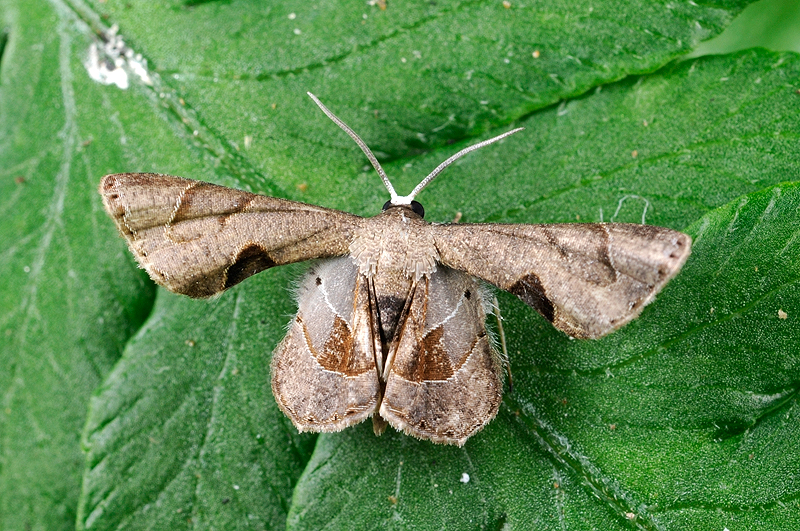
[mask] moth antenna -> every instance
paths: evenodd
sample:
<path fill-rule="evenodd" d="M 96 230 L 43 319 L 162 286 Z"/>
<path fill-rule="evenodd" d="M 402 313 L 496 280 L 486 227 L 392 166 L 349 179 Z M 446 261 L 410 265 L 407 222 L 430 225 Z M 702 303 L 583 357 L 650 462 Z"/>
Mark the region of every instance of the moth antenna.
<path fill-rule="evenodd" d="M 390 194 L 390 204 L 395 205 L 409 205 L 418 193 L 423 189 L 448 166 L 461 157 L 475 150 L 503 139 L 525 128 L 520 127 L 463 149 L 440 164 L 424 179 L 416 186 L 408 196 L 398 196 L 387 175 L 370 149 L 362 139 L 346 124 L 333 113 L 311 92 L 306 92 L 309 96 L 329 118 L 350 136 L 362 150 L 383 181 Z"/>
<path fill-rule="evenodd" d="M 498 141 L 524 129 L 524 127 L 520 127 L 489 139 L 470 146 L 456 153 L 443 162 L 438 166 L 424 179 L 412 191 L 408 196 L 401 197 L 397 197 L 397 202 L 393 199 L 391 204 L 410 204 L 417 194 L 423 189 L 448 166 L 461 157 L 471 152 Z"/>
<path fill-rule="evenodd" d="M 390 194 L 392 204 L 397 204 L 398 197 L 392 185 L 380 164 L 370 149 L 366 144 L 353 130 L 334 114 L 314 95 L 310 92 L 306 92 L 309 96 L 331 120 L 343 130 L 354 140 L 364 153 L 383 181 Z"/>

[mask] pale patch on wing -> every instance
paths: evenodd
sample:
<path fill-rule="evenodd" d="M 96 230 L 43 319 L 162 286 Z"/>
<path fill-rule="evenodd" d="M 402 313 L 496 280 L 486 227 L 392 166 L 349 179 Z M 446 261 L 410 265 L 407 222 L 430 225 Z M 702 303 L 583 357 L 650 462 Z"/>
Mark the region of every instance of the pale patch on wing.
<path fill-rule="evenodd" d="M 378 405 L 380 390 L 373 349 L 374 344 L 367 299 L 369 295 L 366 283 L 349 256 L 321 261 L 311 268 L 300 284 L 298 292 L 299 309 L 287 335 L 274 352 L 272 363 L 272 389 L 279 406 L 300 431 L 330 432 L 337 431 L 366 419 L 374 413 Z"/>
<path fill-rule="evenodd" d="M 435 442 L 461 445 L 495 416 L 501 400 L 502 391 L 501 368 L 498 357 L 493 351 L 485 329 L 485 315 L 479 282 L 466 274 L 441 266 L 431 275 L 423 278 L 414 289 L 409 313 L 404 323 L 387 381 L 380 413 L 392 426 L 413 436 Z"/>

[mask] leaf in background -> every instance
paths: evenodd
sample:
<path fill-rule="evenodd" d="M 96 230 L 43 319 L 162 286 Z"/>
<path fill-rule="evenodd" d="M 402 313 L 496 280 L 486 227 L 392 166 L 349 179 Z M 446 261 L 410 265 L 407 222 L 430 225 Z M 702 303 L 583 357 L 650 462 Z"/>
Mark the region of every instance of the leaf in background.
<path fill-rule="evenodd" d="M 0 528 L 69 529 L 74 521 L 81 457 L 77 443 L 89 394 L 107 372 L 152 305 L 152 286 L 144 283 L 102 211 L 95 190 L 100 175 L 116 171 L 160 171 L 240 185 L 370 214 L 385 200 L 372 172 L 353 177 L 353 168 L 364 164 L 359 151 L 306 100 L 304 91 L 315 90 L 380 152 L 391 157 L 411 157 L 425 149 L 508 123 L 544 105 L 630 73 L 651 71 L 722 29 L 747 2 L 692 3 L 571 2 L 543 7 L 476 3 L 399 5 L 382 12 L 374 6 L 309 3 L 292 7 L 256 2 L 209 3 L 186 9 L 176 2 L 99 2 L 88 8 L 81 2 L 5 0 L 0 4 L 5 40 L 0 73 L 0 168 L 0 258 L 0 353 Z M 279 339 L 291 309 L 285 288 L 290 273 L 270 272 L 209 305 L 162 296 L 147 326 L 94 403 L 87 440 L 91 445 L 81 512 L 98 528 L 144 516 L 155 526 L 246 524 L 273 526 L 283 517 L 310 440 L 296 436 L 265 391 L 266 354 Z M 534 163 L 566 161 L 576 137 L 570 128 L 550 133 L 551 151 L 540 158 L 530 139 L 478 156 L 448 178 L 460 193 L 426 195 L 441 220 L 471 200 L 469 218 L 547 220 L 549 216 L 572 216 L 547 209 L 554 183 L 595 176 L 584 165 L 540 173 Z M 75 14 L 101 33 L 100 12 L 108 23 L 119 23 L 130 43 L 144 53 L 158 73 L 155 90 L 138 85 L 127 92 L 90 82 L 84 67 L 92 35 Z M 647 216 L 677 226 L 736 195 L 780 179 L 767 173 L 760 181 L 712 191 L 707 203 L 685 213 L 670 195 L 687 180 L 647 197 L 657 210 Z M 442 149 L 392 166 L 401 191 L 453 150 Z M 584 217 L 621 202 L 620 221 L 634 202 L 621 199 L 629 192 L 610 177 L 604 198 L 586 204 Z M 778 64 L 769 92 L 744 93 L 764 98 L 771 112 L 783 96 L 778 79 L 793 72 Z M 609 155 L 605 133 L 599 139 L 605 167 L 638 172 L 638 164 L 619 165 L 629 151 Z M 751 149 L 767 145 L 777 168 L 791 164 L 787 144 L 766 144 L 768 132 Z M 653 128 L 652 142 L 682 132 Z M 543 114 L 555 125 L 571 123 L 554 111 Z M 624 181 L 643 194 L 650 182 Z M 529 309 L 512 308 L 508 315 L 529 318 Z M 758 66 L 776 59 L 765 54 L 751 60 Z M 522 157 L 532 166 L 526 172 L 513 167 Z M 257 293 L 266 299 L 245 313 Z M 760 158 L 753 172 L 769 166 Z"/>
<path fill-rule="evenodd" d="M 718 36 L 700 44 L 690 55 L 697 56 L 715 54 L 722 54 L 754 47 L 763 47 L 773 50 L 800 52 L 800 35 L 797 29 L 800 24 L 800 4 L 795 0 L 761 0 L 745 8 L 739 16 Z"/>
<path fill-rule="evenodd" d="M 74 528 L 85 457 L 79 445 L 90 396 L 118 359 L 126 342 L 151 311 L 155 289 L 135 265 L 103 210 L 96 190 L 101 175 L 127 167 L 145 169 L 170 168 L 178 173 L 213 178 L 213 174 L 183 128 L 175 127 L 167 112 L 144 92 L 111 90 L 89 79 L 84 64 L 92 36 L 63 4 L 31 1 L 0 3 L 3 24 L 0 107 L 0 327 L 0 529 L 60 530 Z"/>
<path fill-rule="evenodd" d="M 154 290 L 123 252 L 96 200 L 97 175 L 112 167 L 131 162 L 130 152 L 110 150 L 99 141 L 110 131 L 120 131 L 124 126 L 114 115 L 116 105 L 124 106 L 131 96 L 123 93 L 113 100 L 85 75 L 78 58 L 71 55 L 79 48 L 81 56 L 89 42 L 64 20 L 51 20 L 38 10 L 3 5 L 2 17 L 7 38 L 2 55 L 2 95 L 0 105 L 0 331 L 0 529 L 60 530 L 73 528 L 84 457 L 78 445 L 90 394 L 100 383 L 120 355 L 126 341 L 148 315 Z M 175 145 L 175 139 L 158 132 L 149 142 L 127 129 L 128 138 L 144 151 L 156 151 L 156 140 Z M 145 126 L 159 119 L 152 114 L 139 117 Z"/>
<path fill-rule="evenodd" d="M 368 428 L 348 437 L 323 436 L 295 494 L 289 528 L 310 530 L 333 517 L 332 527 L 345 527 L 347 522 L 383 522 L 408 527 L 454 528 L 473 524 L 554 527 L 560 516 L 569 528 L 617 528 L 629 514 L 645 529 L 795 529 L 800 518 L 796 500 L 800 485 L 785 473 L 798 465 L 795 401 L 800 372 L 798 323 L 779 316 L 798 314 L 798 190 L 794 185 L 758 193 L 710 215 L 688 232 L 698 236 L 690 263 L 640 319 L 600 342 L 570 341 L 509 295 L 502 297 L 516 390 L 505 399 L 508 410 L 460 451 L 407 440 L 388 442 L 368 437 Z M 795 81 L 800 63 L 795 55 L 758 52 L 686 62 L 643 79 L 621 82 L 592 95 L 531 117 L 523 134 L 484 154 L 480 162 L 494 170 L 483 180 L 464 164 L 431 186 L 422 200 L 447 203 L 464 198 L 468 220 L 560 221 L 608 218 L 680 227 L 681 219 L 744 192 L 799 175 Z M 512 147 L 528 136 L 541 139 L 532 153 Z M 465 486 L 457 483 L 462 471 L 476 480 Z M 612 526 L 604 522 L 609 514 L 622 517 Z"/>
<path fill-rule="evenodd" d="M 800 370 L 800 184 L 785 184 L 746 196 L 707 215 L 687 230 L 695 237 L 694 253 L 682 272 L 640 319 L 608 338 L 595 342 L 573 341 L 544 327 L 526 325 L 533 319 L 514 312 L 504 327 L 513 331 L 512 356 L 515 384 L 498 419 L 461 449 L 437 447 L 392 433 L 387 440 L 373 437 L 365 425 L 341 434 L 320 436 L 316 451 L 297 488 L 289 518 L 289 529 L 478 529 L 628 529 L 631 523 L 641 529 L 796 529 L 800 523 L 797 497 L 800 490 L 800 409 L 797 402 Z"/>
<path fill-rule="evenodd" d="M 364 2 L 208 2 L 187 10 L 178 2 L 124 1 L 95 2 L 95 9 L 110 23 L 119 24 L 126 39 L 181 96 L 218 141 L 241 147 L 250 136 L 248 159 L 287 191 L 304 182 L 309 185 L 308 199 L 318 202 L 333 194 L 340 209 L 364 202 L 364 191 L 344 193 L 352 184 L 352 168 L 364 162 L 360 152 L 345 135 L 335 135 L 304 95 L 308 90 L 316 94 L 366 139 L 379 156 L 398 159 L 509 123 L 537 109 L 632 73 L 650 72 L 693 48 L 698 42 L 720 32 L 749 0 L 728 0 L 697 3 L 683 0 L 666 2 L 565 0 L 521 4 L 513 1 L 507 10 L 501 2 L 431 2 L 424 0 L 398 3 L 383 11 Z M 322 189 L 318 178 L 311 179 L 326 162 L 332 164 L 329 174 L 338 178 Z M 370 179 L 368 190 L 382 194 L 380 183 Z M 245 177 L 246 183 L 257 188 L 261 183 Z M 209 35 L 226 35 L 227 39 L 209 39 Z"/>
<path fill-rule="evenodd" d="M 683 343 L 671 343 L 691 322 L 684 314 L 695 304 L 688 295 L 702 291 L 709 282 L 686 266 L 683 291 L 671 286 L 638 322 L 600 342 L 570 342 L 513 297 L 502 298 L 517 387 L 505 400 L 512 406 L 462 450 L 431 445 L 396 435 L 373 438 L 368 425 L 321 438 L 294 498 L 289 521 L 296 528 L 318 528 L 324 521 L 348 529 L 360 522 L 364 528 L 395 521 L 420 527 L 460 527 L 541 520 L 543 526 L 560 515 L 568 520 L 583 519 L 588 527 L 615 528 L 631 512 L 644 528 L 659 528 L 660 483 L 648 483 L 646 478 L 681 471 L 726 425 L 739 429 L 764 411 L 752 405 L 742 410 L 730 394 L 696 393 L 710 403 L 686 401 L 692 394 L 672 380 L 677 372 L 671 363 L 646 371 L 664 346 L 676 349 L 687 377 L 702 375 L 703 358 L 693 359 Z M 431 216 L 446 219 L 462 204 L 468 220 L 529 221 L 608 220 L 649 222 L 676 227 L 721 203 L 797 174 L 795 89 L 790 83 L 800 67 L 797 57 L 760 51 L 683 63 L 646 78 L 617 83 L 579 100 L 532 115 L 525 123 L 527 131 L 462 162 L 427 190 L 423 199 Z M 97 398 L 87 431 L 91 451 L 85 486 L 84 523 L 101 529 L 136 523 L 144 527 L 193 510 L 192 522 L 242 522 L 250 499 L 262 514 L 268 506 L 261 481 L 271 480 L 259 467 L 267 454 L 247 451 L 252 491 L 238 491 L 237 506 L 225 504 L 215 513 L 202 504 L 230 497 L 232 485 L 241 485 L 242 470 L 202 465 L 202 455 L 220 450 L 184 425 L 199 421 L 227 433 L 245 447 L 255 446 L 256 429 L 242 433 L 235 406 L 223 400 L 199 409 L 178 410 L 179 403 L 203 403 L 223 390 L 232 402 L 241 394 L 263 396 L 267 380 L 265 351 L 278 341 L 292 306 L 285 300 L 269 315 L 241 311 L 237 319 L 217 317 L 241 293 L 249 293 L 248 283 L 210 303 L 182 300 L 172 305 L 168 324 L 164 312 L 157 312 Z M 261 362 L 262 372 L 231 380 L 224 375 L 229 326 L 251 326 L 263 318 L 267 326 L 237 359 Z M 186 336 L 178 323 L 192 323 L 191 337 L 200 332 L 215 354 L 181 359 L 181 377 L 172 372 Z M 389 164 L 389 174 L 419 174 L 461 146 L 453 146 L 422 156 L 409 167 Z M 269 270 L 258 277 L 258 285 L 271 286 L 265 301 L 279 300 L 291 275 Z M 732 333 L 711 327 L 702 350 L 727 359 L 728 353 L 712 346 Z M 180 442 L 166 453 L 184 465 L 165 466 L 157 458 L 165 431 Z M 243 407 L 248 426 L 264 426 L 258 415 L 276 415 L 274 403 L 265 399 L 264 412 Z M 172 496 L 173 488 L 192 493 L 197 482 L 209 494 L 200 501 Z M 711 297 L 719 311 L 740 295 L 736 289 Z M 678 387 L 652 390 L 649 379 L 658 377 Z M 205 475 L 215 472 L 227 480 L 209 488 Z M 726 270 L 719 275 L 727 282 L 737 282 Z M 691 263 L 704 260 L 700 245 Z M 660 462 L 639 458 L 651 451 Z M 639 452 L 629 461 L 626 455 L 638 444 Z M 689 435 L 671 435 L 686 425 Z M 472 478 L 468 484 L 459 481 L 465 471 Z M 215 316 L 198 322 L 197 312 Z M 654 419 L 664 418 L 673 423 L 659 426 Z M 659 437 L 678 441 L 673 447 Z"/>
<path fill-rule="evenodd" d="M 310 456 L 315 437 L 308 435 L 300 436 L 276 406 L 270 389 L 269 360 L 275 337 L 279 337 L 293 308 L 287 290 L 291 276 L 287 267 L 278 280 L 258 277 L 247 290 L 237 288 L 213 302 L 195 301 L 161 291 L 150 319 L 134 340 L 92 403 L 87 444 L 91 451 L 84 480 L 84 513 L 78 519 L 86 529 L 120 528 L 128 530 L 162 528 L 273 529 L 284 526 L 293 487 Z"/>

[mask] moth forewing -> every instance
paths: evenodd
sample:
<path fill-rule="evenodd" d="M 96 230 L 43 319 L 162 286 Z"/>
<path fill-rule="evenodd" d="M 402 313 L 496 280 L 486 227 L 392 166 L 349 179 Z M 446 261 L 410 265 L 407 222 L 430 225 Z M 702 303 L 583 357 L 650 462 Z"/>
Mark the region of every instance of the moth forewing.
<path fill-rule="evenodd" d="M 307 204 L 259 195 L 198 181 L 158 174 L 125 173 L 104 176 L 99 188 L 106 210 L 115 222 L 137 260 L 154 281 L 172 291 L 194 297 L 208 297 L 225 290 L 254 274 L 270 267 L 317 258 L 347 254 L 353 231 L 364 219 L 347 213 Z"/>
<path fill-rule="evenodd" d="M 432 231 L 443 264 L 462 270 L 517 296 L 540 313 L 555 326 L 573 337 L 586 338 L 599 338 L 622 326 L 637 316 L 656 294 L 679 270 L 690 254 L 691 237 L 667 228 L 632 224 L 610 223 L 588 224 L 521 225 L 483 224 L 434 225 Z"/>

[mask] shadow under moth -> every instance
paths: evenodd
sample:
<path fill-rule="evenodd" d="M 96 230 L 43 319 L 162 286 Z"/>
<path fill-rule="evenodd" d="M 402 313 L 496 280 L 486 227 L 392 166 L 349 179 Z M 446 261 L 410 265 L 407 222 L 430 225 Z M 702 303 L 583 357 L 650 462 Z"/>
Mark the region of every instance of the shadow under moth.
<path fill-rule="evenodd" d="M 161 174 L 129 173 L 106 175 L 99 186 L 105 206 L 139 263 L 155 282 L 174 292 L 197 298 L 210 297 L 265 269 L 284 264 L 317 259 L 298 286 L 298 312 L 272 358 L 272 389 L 279 406 L 300 431 L 333 432 L 372 417 L 376 435 L 388 425 L 413 436 L 439 443 L 461 445 L 496 416 L 502 397 L 503 367 L 484 326 L 488 309 L 484 282 L 516 295 L 559 329 L 576 338 L 600 338 L 635 318 L 682 266 L 690 253 L 691 237 L 674 230 L 646 225 L 615 223 L 551 224 L 432 224 L 423 220 L 423 208 L 413 198 L 448 165 L 467 153 L 521 130 L 514 130 L 466 148 L 443 162 L 406 197 L 398 196 L 379 163 L 365 143 L 315 97 L 309 94 L 324 112 L 356 141 L 383 180 L 391 198 L 376 217 L 364 218 L 344 212 Z"/>

